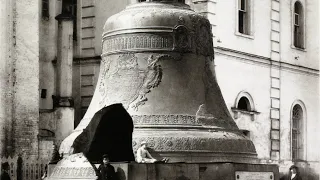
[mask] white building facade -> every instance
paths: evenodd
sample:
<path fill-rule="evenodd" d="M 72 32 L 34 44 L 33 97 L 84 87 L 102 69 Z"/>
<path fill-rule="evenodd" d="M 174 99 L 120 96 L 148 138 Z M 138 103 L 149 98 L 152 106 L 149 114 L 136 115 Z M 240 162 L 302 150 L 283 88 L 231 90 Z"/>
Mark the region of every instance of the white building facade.
<path fill-rule="evenodd" d="M 223 95 L 228 107 L 240 129 L 252 139 L 256 147 L 259 159 L 263 162 L 279 164 L 281 173 L 285 173 L 291 164 L 297 164 L 307 179 L 319 178 L 317 174 L 312 175 L 312 172 L 319 172 L 319 134 L 316 130 L 319 126 L 319 26 L 319 1 L 282 0 L 284 1 L 270 0 L 256 1 L 250 0 L 231 0 L 225 1 L 217 0 L 205 2 L 200 1 L 193 5 L 200 12 L 206 15 L 212 23 L 212 29 L 214 37 L 216 74 Z"/>

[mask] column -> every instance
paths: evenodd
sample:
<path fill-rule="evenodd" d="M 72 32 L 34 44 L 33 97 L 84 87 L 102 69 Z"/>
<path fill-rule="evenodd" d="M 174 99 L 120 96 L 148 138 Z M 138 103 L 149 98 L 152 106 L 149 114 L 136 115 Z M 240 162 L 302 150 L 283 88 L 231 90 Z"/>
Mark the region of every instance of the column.
<path fill-rule="evenodd" d="M 67 137 L 71 133 L 74 128 L 74 104 L 72 96 L 72 80 L 73 58 L 73 17 L 68 13 L 62 13 L 55 18 L 58 22 L 58 41 L 57 64 L 57 103 L 56 112 L 57 116 L 56 139 L 56 144 L 59 145 L 63 139 Z"/>

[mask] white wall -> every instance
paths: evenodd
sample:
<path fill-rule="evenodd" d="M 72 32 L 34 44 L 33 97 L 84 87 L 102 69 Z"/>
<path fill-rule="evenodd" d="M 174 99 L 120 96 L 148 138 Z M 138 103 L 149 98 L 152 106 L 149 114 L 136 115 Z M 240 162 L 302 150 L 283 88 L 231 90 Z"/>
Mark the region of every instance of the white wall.
<path fill-rule="evenodd" d="M 300 0 L 304 7 L 305 17 L 305 49 L 303 50 L 298 49 L 293 47 L 293 21 L 292 17 L 293 11 L 293 6 L 296 1 L 292 0 L 285 0 L 280 3 L 281 20 L 280 18 L 281 25 L 280 29 L 281 29 L 281 38 L 280 42 L 281 46 L 281 61 L 299 66 L 302 66 L 315 69 L 319 69 L 319 24 L 319 7 L 319 0 L 310 0 L 306 1 L 304 0 Z M 296 56 L 299 59 L 295 59 Z"/>
<path fill-rule="evenodd" d="M 270 101 L 270 71 L 268 66 L 264 65 L 257 65 L 251 62 L 250 59 L 242 60 L 239 58 L 222 55 L 216 53 L 215 63 L 216 67 L 216 72 L 218 83 L 220 87 L 225 101 L 229 110 L 234 117 L 231 107 L 235 107 L 235 102 L 238 95 L 241 91 L 245 91 L 249 93 L 253 99 L 255 108 L 260 114 L 256 115 L 256 118 L 253 122 L 248 116 L 244 115 L 235 120 L 239 128 L 241 129 L 250 131 L 250 139 L 254 142 L 259 158 L 266 159 L 270 157 L 270 119 L 269 115 Z"/>
<path fill-rule="evenodd" d="M 222 43 L 216 42 L 215 46 L 233 50 L 228 52 L 228 49 L 221 50 L 226 54 L 232 54 L 233 57 L 219 54 L 220 50 L 216 49 L 216 59 L 215 59 L 217 78 L 223 95 L 231 114 L 234 112 L 230 108 L 235 106 L 235 102 L 237 95 L 240 91 L 245 90 L 251 94 L 255 103 L 257 111 L 262 112 L 257 117 L 256 122 L 251 122 L 249 115 L 243 115 L 239 118 L 235 120 L 240 129 L 246 129 L 251 131 L 250 135 L 255 145 L 260 159 L 269 158 L 270 150 L 270 92 L 271 86 L 270 67 L 263 67 L 256 63 L 248 63 L 249 61 L 236 57 L 239 56 L 244 57 L 243 53 L 249 53 L 255 55 L 263 56 L 260 62 L 269 62 L 266 58 L 270 57 L 271 51 L 270 37 L 271 5 L 268 1 L 254 1 L 254 39 L 252 39 L 235 35 L 236 21 L 236 9 L 235 5 L 236 1 L 228 1 L 219 0 L 211 2 L 216 2 L 215 15 L 216 25 L 216 40 L 220 39 Z M 305 172 L 317 172 L 316 167 L 319 166 L 319 134 L 317 130 L 319 127 L 319 101 L 320 103 L 319 87 L 319 1 L 315 0 L 308 1 L 308 4 L 302 0 L 305 7 L 305 20 L 306 30 L 305 34 L 306 42 L 306 49 L 302 51 L 292 47 L 292 14 L 293 0 L 280 0 L 280 52 L 282 65 L 280 73 L 280 159 L 285 161 L 281 170 L 287 171 L 287 166 L 292 165 L 291 156 L 291 129 L 290 121 L 291 109 L 294 101 L 300 100 L 305 104 L 307 117 L 306 124 L 306 159 L 310 164 Z M 294 58 L 298 56 L 298 60 Z"/>
<path fill-rule="evenodd" d="M 214 44 L 217 46 L 228 48 L 244 52 L 266 57 L 270 57 L 270 47 L 271 49 L 270 40 L 270 28 L 271 30 L 270 11 L 271 1 L 267 0 L 258 0 L 260 1 L 251 0 L 252 16 L 252 37 L 250 38 L 239 35 L 236 34 L 237 22 L 236 18 L 238 13 L 236 5 L 239 0 L 217 0 L 216 11 L 215 18 L 217 26 L 216 40 L 220 39 L 221 43 Z"/>
<path fill-rule="evenodd" d="M 285 70 L 281 72 L 281 138 L 281 158 L 285 160 L 291 159 L 291 124 L 290 126 L 291 118 L 291 109 L 295 101 L 298 100 L 302 101 L 304 103 L 306 110 L 305 114 L 306 116 L 306 142 L 305 140 L 307 151 L 306 160 L 311 161 L 319 161 L 319 151 L 320 147 L 319 143 L 319 139 L 317 135 L 318 127 L 317 125 L 319 120 L 319 111 L 320 107 L 319 104 L 320 100 L 319 95 L 319 77 L 312 75 L 304 74 Z"/>

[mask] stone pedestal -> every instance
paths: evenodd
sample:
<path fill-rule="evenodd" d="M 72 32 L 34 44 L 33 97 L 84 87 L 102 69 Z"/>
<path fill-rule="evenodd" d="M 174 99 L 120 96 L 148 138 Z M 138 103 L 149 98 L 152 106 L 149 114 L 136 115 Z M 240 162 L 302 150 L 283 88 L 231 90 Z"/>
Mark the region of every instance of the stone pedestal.
<path fill-rule="evenodd" d="M 279 180 L 279 173 L 277 165 L 255 164 L 231 163 L 220 163 L 179 163 L 157 164 L 120 163 L 110 163 L 114 166 L 118 180 L 157 180 L 161 179 L 172 180 Z M 89 180 L 97 178 L 95 170 L 100 164 L 90 164 L 82 154 L 73 154 L 63 159 L 57 164 L 50 164 L 48 170 L 48 180 L 73 179 L 84 179 Z"/>

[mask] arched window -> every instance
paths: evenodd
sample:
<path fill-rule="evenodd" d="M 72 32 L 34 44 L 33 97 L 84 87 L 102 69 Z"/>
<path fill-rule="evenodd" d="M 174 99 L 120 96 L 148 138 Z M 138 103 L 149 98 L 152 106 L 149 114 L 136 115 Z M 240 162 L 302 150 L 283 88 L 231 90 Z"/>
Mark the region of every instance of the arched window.
<path fill-rule="evenodd" d="M 251 106 L 249 101 L 248 98 L 244 97 L 241 97 L 239 101 L 238 102 L 237 107 L 238 109 L 247 111 L 251 111 Z"/>
<path fill-rule="evenodd" d="M 300 48 L 304 48 L 304 16 L 303 7 L 301 3 L 302 2 L 296 1 L 294 4 L 293 25 L 293 43 L 295 47 Z"/>
<path fill-rule="evenodd" d="M 302 107 L 298 104 L 295 104 L 292 109 L 292 119 L 291 132 L 292 138 L 291 142 L 292 156 L 292 160 L 303 160 L 304 158 L 304 115 Z"/>
<path fill-rule="evenodd" d="M 255 119 L 257 114 L 259 114 L 260 113 L 255 110 L 255 105 L 253 99 L 249 93 L 245 91 L 241 91 L 237 96 L 236 100 L 235 101 L 234 107 L 231 107 L 231 109 L 234 113 L 234 118 L 237 119 L 243 114 L 250 115 L 253 122 Z"/>

